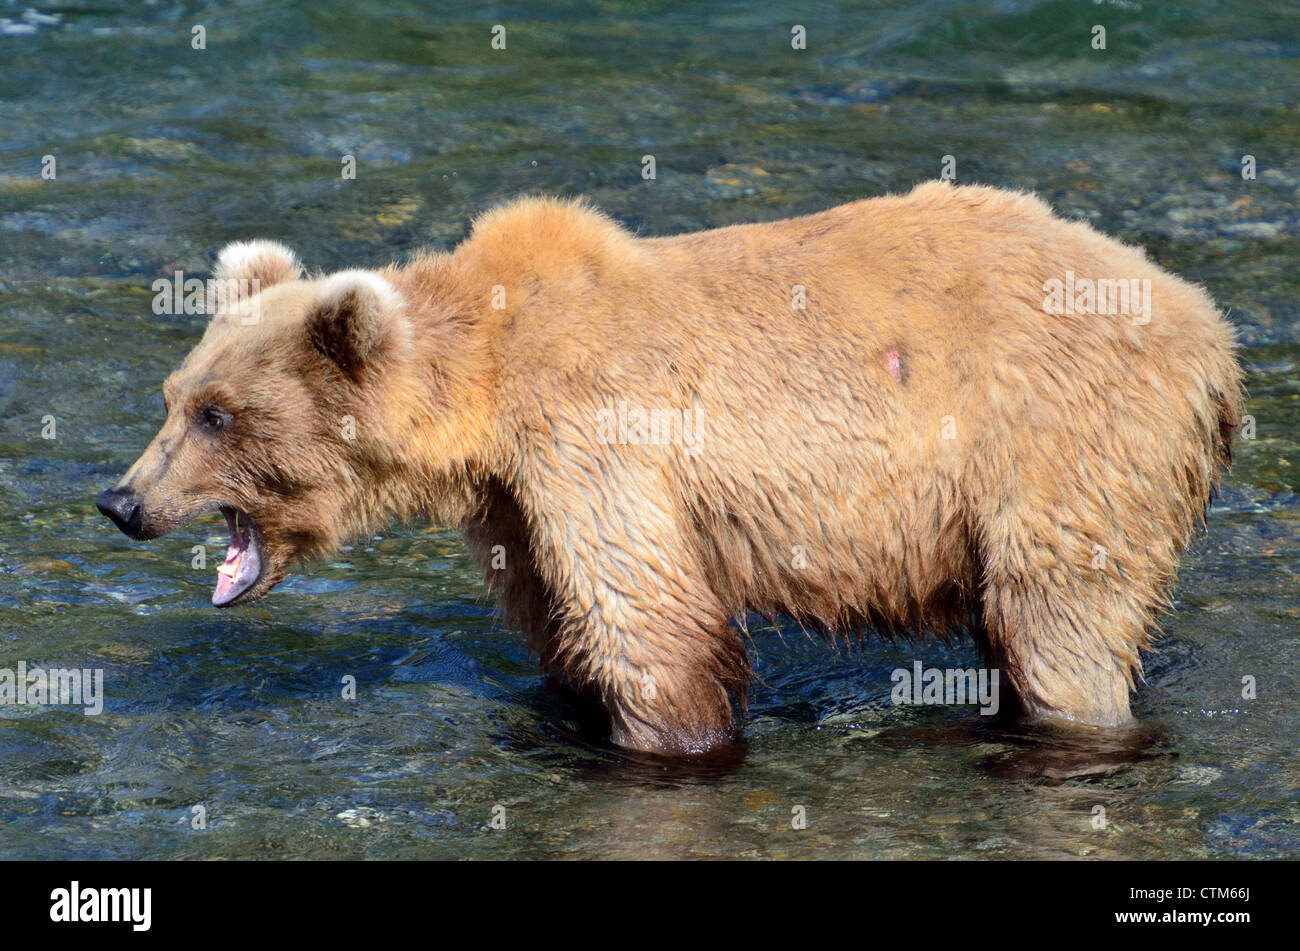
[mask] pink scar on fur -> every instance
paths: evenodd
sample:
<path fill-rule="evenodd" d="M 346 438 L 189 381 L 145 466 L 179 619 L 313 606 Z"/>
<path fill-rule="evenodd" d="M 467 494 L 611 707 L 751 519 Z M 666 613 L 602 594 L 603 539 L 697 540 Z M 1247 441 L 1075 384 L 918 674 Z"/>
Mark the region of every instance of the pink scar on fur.
<path fill-rule="evenodd" d="M 893 349 L 886 351 L 885 358 L 886 367 L 891 377 L 897 382 L 901 381 L 901 359 L 898 351 Z"/>

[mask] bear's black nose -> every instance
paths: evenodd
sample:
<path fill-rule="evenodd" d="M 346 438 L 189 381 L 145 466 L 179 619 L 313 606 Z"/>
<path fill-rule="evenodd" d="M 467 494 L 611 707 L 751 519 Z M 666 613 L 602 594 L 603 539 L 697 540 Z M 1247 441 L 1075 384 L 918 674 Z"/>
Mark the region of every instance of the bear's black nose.
<path fill-rule="evenodd" d="M 139 497 L 128 489 L 111 488 L 98 495 L 97 506 L 100 512 L 111 519 L 122 532 L 133 538 L 138 538 L 141 530 L 142 522 L 142 507 Z"/>

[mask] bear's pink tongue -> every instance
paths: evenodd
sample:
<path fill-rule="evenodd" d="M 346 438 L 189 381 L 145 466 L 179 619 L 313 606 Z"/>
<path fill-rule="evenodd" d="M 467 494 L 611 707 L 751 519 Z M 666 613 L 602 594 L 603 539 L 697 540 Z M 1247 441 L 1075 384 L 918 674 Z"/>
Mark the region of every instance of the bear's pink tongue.
<path fill-rule="evenodd" d="M 211 602 L 216 606 L 224 606 L 245 592 L 256 582 L 261 570 L 261 560 L 256 537 L 250 519 L 240 511 L 223 506 L 221 510 L 227 521 L 232 541 L 227 551 L 225 561 L 217 569 L 218 576 Z"/>

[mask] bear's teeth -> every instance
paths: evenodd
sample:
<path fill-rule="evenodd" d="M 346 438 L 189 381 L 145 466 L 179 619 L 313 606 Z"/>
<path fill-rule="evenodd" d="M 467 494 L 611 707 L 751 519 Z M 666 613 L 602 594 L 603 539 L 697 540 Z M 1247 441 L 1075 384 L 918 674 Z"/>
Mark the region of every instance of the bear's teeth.
<path fill-rule="evenodd" d="M 236 577 L 238 571 L 239 561 L 233 562 L 225 562 L 217 568 L 218 573 L 226 575 L 232 578 Z"/>

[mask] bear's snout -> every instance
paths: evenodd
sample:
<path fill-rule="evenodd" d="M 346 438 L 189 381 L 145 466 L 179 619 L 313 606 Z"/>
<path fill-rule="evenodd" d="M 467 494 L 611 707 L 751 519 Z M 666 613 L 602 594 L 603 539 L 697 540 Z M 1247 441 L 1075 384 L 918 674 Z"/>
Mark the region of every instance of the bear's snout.
<path fill-rule="evenodd" d="M 142 538 L 143 508 L 140 497 L 131 490 L 114 487 L 106 490 L 98 496 L 97 505 L 100 512 L 112 520 L 123 533 L 135 539 Z"/>

